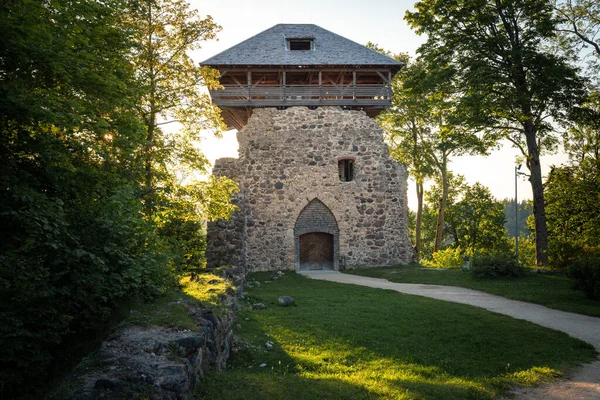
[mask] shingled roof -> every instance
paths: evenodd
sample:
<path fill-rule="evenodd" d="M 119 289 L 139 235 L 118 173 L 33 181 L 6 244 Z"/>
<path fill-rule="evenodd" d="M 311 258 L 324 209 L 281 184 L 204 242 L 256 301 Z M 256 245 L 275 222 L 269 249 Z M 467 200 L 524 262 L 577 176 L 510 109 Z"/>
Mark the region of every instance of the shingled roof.
<path fill-rule="evenodd" d="M 201 64 L 215 67 L 236 66 L 257 66 L 261 67 L 274 66 L 328 66 L 382 66 L 396 70 L 401 69 L 402 63 L 334 33 L 313 24 L 278 24 L 202 62 Z M 308 51 L 289 51 L 285 41 L 290 39 L 312 39 L 315 49 Z"/>

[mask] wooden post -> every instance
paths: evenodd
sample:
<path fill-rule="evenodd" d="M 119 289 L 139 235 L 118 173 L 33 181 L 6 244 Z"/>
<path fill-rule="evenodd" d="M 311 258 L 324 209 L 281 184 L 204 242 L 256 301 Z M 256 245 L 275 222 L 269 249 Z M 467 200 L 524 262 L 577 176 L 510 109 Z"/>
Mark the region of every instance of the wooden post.
<path fill-rule="evenodd" d="M 353 73 L 352 93 L 352 99 L 355 100 L 356 98 L 355 92 L 356 86 L 356 70 L 354 70 Z"/>
<path fill-rule="evenodd" d="M 248 70 L 247 73 L 247 78 L 248 96 L 248 100 L 251 101 L 251 92 L 250 94 L 251 89 L 251 85 L 252 75 L 250 70 Z"/>
<path fill-rule="evenodd" d="M 286 97 L 286 72 L 284 69 L 282 79 L 282 89 L 281 100 L 284 101 L 285 101 Z"/>
<path fill-rule="evenodd" d="M 322 92 L 322 72 L 320 69 L 318 73 L 319 85 L 319 95 L 318 99 L 321 100 Z"/>

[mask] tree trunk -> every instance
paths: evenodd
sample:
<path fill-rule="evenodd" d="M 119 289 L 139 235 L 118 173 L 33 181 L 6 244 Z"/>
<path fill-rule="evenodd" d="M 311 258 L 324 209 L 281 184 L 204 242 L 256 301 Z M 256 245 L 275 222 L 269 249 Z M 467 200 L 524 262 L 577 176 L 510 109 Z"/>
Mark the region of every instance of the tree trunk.
<path fill-rule="evenodd" d="M 524 122 L 524 128 L 527 142 L 528 154 L 527 165 L 530 171 L 530 182 L 532 187 L 533 201 L 533 209 L 535 224 L 536 256 L 536 264 L 540 266 L 548 264 L 548 244 L 544 197 L 542 181 L 541 165 L 539 158 L 539 151 L 536 139 L 536 129 L 531 119 Z"/>
<path fill-rule="evenodd" d="M 154 189 L 153 180 L 154 176 L 153 169 L 155 137 L 156 121 L 155 95 L 156 88 L 155 73 L 153 65 L 154 59 L 152 58 L 149 68 L 149 83 L 150 93 L 149 115 L 146 116 L 145 121 L 147 130 L 147 134 L 144 158 L 144 212 L 147 217 L 151 216 L 154 211 Z M 147 33 L 147 47 L 154 58 L 152 32 Z M 148 26 L 152 26 L 154 19 L 152 3 L 150 4 L 148 16 Z"/>
<path fill-rule="evenodd" d="M 445 223 L 445 210 L 447 202 L 448 194 L 448 178 L 446 169 L 444 164 L 444 166 L 441 170 L 442 186 L 442 196 L 439 202 L 437 223 L 436 228 L 436 234 L 433 251 L 434 253 L 441 249 L 442 244 L 444 227 Z"/>
<path fill-rule="evenodd" d="M 148 216 L 152 215 L 153 211 L 153 179 L 152 158 L 152 154 L 154 138 L 154 117 L 152 114 L 151 121 L 147 127 L 147 138 L 144 158 L 145 156 L 144 164 L 145 168 L 144 191 L 144 211 L 147 217 Z"/>
<path fill-rule="evenodd" d="M 423 208 L 423 195 L 424 191 L 422 182 L 416 182 L 416 188 L 418 204 L 416 219 L 415 230 L 415 261 L 419 262 L 420 257 L 421 241 L 421 231 Z"/>

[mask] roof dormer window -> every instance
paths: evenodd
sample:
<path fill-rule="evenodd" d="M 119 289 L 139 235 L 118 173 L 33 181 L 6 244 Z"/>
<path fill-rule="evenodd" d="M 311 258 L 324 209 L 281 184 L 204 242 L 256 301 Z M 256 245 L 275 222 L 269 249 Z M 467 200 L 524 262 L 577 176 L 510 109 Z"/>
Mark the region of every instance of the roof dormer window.
<path fill-rule="evenodd" d="M 304 38 L 300 39 L 287 39 L 287 49 L 291 51 L 305 51 L 314 50 L 314 40 L 310 38 Z"/>

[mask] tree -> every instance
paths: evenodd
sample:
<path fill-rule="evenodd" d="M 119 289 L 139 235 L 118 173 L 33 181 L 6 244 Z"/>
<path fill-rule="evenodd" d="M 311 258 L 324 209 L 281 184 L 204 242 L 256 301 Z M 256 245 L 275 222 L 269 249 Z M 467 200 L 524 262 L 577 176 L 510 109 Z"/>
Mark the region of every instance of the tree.
<path fill-rule="evenodd" d="M 548 224 L 550 234 L 550 252 L 555 264 L 559 266 L 563 266 L 570 261 L 589 255 L 600 255 L 600 208 L 598 199 L 600 198 L 600 167 L 590 169 L 588 164 L 581 165 L 563 166 L 553 168 L 546 183 Z"/>
<path fill-rule="evenodd" d="M 191 265 L 202 263 L 194 250 L 202 244 L 201 216 L 222 218 L 233 209 L 227 200 L 235 187 L 231 183 L 217 180 L 182 184 L 174 168 L 177 163 L 189 172 L 207 164 L 192 143 L 201 127 L 218 127 L 220 120 L 198 89 L 198 81 L 213 82 L 211 72 L 198 69 L 180 50 L 190 48 L 189 42 L 200 29 L 195 21 L 183 21 L 186 10 L 184 2 L 129 2 L 122 0 L 49 0 L 45 1 L 7 0 L 0 5 L 0 28 L 3 34 L 0 49 L 0 258 L 0 386 L 0 397 L 22 394 L 24 387 L 41 390 L 51 371 L 70 367 L 67 360 L 77 357 L 78 341 L 89 335 L 94 336 L 118 305 L 137 297 L 152 298 L 176 283 L 168 265 L 178 267 L 178 258 Z M 161 6 L 152 17 L 170 18 L 169 24 L 146 29 L 144 23 L 134 24 L 132 10 L 140 11 L 139 18 L 150 16 L 141 12 L 144 5 Z M 172 115 L 189 130 L 170 136 L 161 133 L 162 116 Z M 161 52 L 166 41 L 173 45 L 172 52 Z M 145 190 L 146 205 L 145 211 L 139 197 Z M 155 47 L 143 47 L 144 39 Z M 148 181 L 152 186 L 152 193 L 148 193 Z"/>
<path fill-rule="evenodd" d="M 231 180 L 225 179 L 202 181 L 197 179 L 198 173 L 208 173 L 209 163 L 200 151 L 198 144 L 203 130 L 211 130 L 217 135 L 224 128 L 218 108 L 211 103 L 207 90 L 218 86 L 218 71 L 196 65 L 191 58 L 189 52 L 199 48 L 203 42 L 214 38 L 221 28 L 208 16 L 203 18 L 183 0 L 142 0 L 131 3 L 125 25 L 134 32 L 135 50 L 130 58 L 136 71 L 137 91 L 136 108 L 145 128 L 145 143 L 140 155 L 143 165 L 142 178 L 143 188 L 141 197 L 144 203 L 144 212 L 147 219 L 152 221 L 170 259 L 170 266 L 179 273 L 195 271 L 204 267 L 202 244 L 204 240 L 203 221 L 215 218 L 227 218 L 234 207 L 226 200 L 218 210 L 207 205 L 217 204 L 216 198 L 229 198 L 237 188 Z M 177 128 L 168 132 L 166 126 Z"/>
<path fill-rule="evenodd" d="M 395 55 L 370 42 L 366 46 L 381 53 L 389 56 L 406 64 L 394 78 L 392 85 L 393 95 L 392 106 L 378 116 L 378 122 L 387 134 L 387 138 L 390 144 L 390 153 L 393 158 L 403 164 L 414 179 L 416 184 L 417 200 L 417 211 L 415 217 L 414 240 L 415 257 L 418 262 L 420 257 L 422 236 L 421 232 L 423 213 L 424 180 L 433 173 L 427 163 L 425 138 L 427 137 L 431 122 L 427 110 L 425 97 L 413 92 L 406 82 L 421 69 L 419 65 L 411 62 L 407 54 L 399 54 Z"/>
<path fill-rule="evenodd" d="M 469 254 L 505 254 L 509 252 L 510 245 L 506 236 L 504 206 L 502 202 L 495 199 L 488 188 L 476 182 L 473 186 L 464 188 L 461 200 L 455 203 L 448 211 L 448 230 L 454 238 L 455 245 L 460 247 Z"/>
<path fill-rule="evenodd" d="M 200 141 L 200 134 L 203 129 L 219 131 L 224 127 L 218 109 L 211 102 L 204 88 L 212 89 L 218 86 L 217 71 L 195 65 L 188 52 L 200 48 L 202 41 L 213 39 L 221 28 L 208 16 L 202 19 L 196 10 L 191 10 L 185 0 L 140 0 L 132 3 L 127 18 L 128 25 L 135 34 L 136 49 L 132 57 L 138 83 L 138 97 L 137 108 L 146 128 L 146 138 L 142 156 L 144 164 L 144 198 L 146 214 L 150 216 L 154 213 L 162 195 L 169 192 L 169 185 L 174 182 L 175 165 L 181 171 L 206 171 L 208 163 L 195 144 Z M 169 135 L 163 131 L 164 125 L 179 123 L 182 129 Z"/>
<path fill-rule="evenodd" d="M 508 198 L 503 200 L 505 217 L 506 221 L 504 226 L 507 231 L 509 236 L 514 238 L 516 235 L 523 236 L 530 235 L 530 231 L 527 228 L 527 219 L 532 213 L 531 202 L 527 200 L 521 200 L 518 204 L 518 215 L 515 216 L 515 202 L 514 198 Z M 519 219 L 516 221 L 516 217 Z"/>
<path fill-rule="evenodd" d="M 564 136 L 564 147 L 572 163 L 583 164 L 588 163 L 597 164 L 600 159 L 600 92 L 593 92 L 588 97 L 586 102 L 580 107 L 575 108 L 571 114 L 569 120 L 565 122 L 566 130 Z"/>
<path fill-rule="evenodd" d="M 558 0 L 555 5 L 555 9 L 560 23 L 557 29 L 559 33 L 558 39 L 563 48 L 575 53 L 570 55 L 576 58 L 581 54 L 584 60 L 587 60 L 589 76 L 596 81 L 597 86 L 600 82 L 597 77 L 600 72 L 600 3 L 594 0 Z"/>
<path fill-rule="evenodd" d="M 452 71 L 458 102 L 454 115 L 473 131 L 486 131 L 500 138 L 507 138 L 525 156 L 532 187 L 536 237 L 536 258 L 538 264 L 546 264 L 548 244 L 540 159 L 540 152 L 551 149 L 558 143 L 549 119 L 564 120 L 566 111 L 579 102 L 584 93 L 583 82 L 563 58 L 542 50 L 540 45 L 553 37 L 556 25 L 550 1 L 528 0 L 485 0 L 467 1 L 426 0 L 416 3 L 416 12 L 407 12 L 406 19 L 418 34 L 427 34 L 428 40 L 418 51 L 430 64 Z"/>
<path fill-rule="evenodd" d="M 461 175 L 455 175 L 449 170 L 444 178 L 440 175 L 434 175 L 434 184 L 425 192 L 424 223 L 424 237 L 431 243 L 423 244 L 427 251 L 424 253 L 428 256 L 454 243 L 454 238 L 449 230 L 448 221 L 444 217 L 443 235 L 440 240 L 438 237 L 439 230 L 439 207 L 442 197 L 446 196 L 445 209 L 445 214 L 459 200 L 466 187 L 465 178 Z M 446 184 L 442 183 L 445 178 Z M 436 247 L 436 242 L 440 243 Z"/>
<path fill-rule="evenodd" d="M 11 398 L 28 390 L 40 390 L 52 369 L 60 370 L 76 352 L 75 340 L 93 332 L 109 318 L 115 307 L 132 298 L 160 293 L 169 282 L 163 257 L 155 248 L 148 224 L 142 217 L 140 204 L 135 194 L 138 189 L 136 156 L 143 136 L 142 126 L 134 111 L 133 70 L 128 59 L 131 48 L 129 34 L 119 23 L 127 5 L 121 0 L 90 1 L 52 0 L 48 1 L 6 0 L 0 6 L 0 28 L 2 33 L 0 52 L 0 232 L 0 397 Z"/>
<path fill-rule="evenodd" d="M 418 205 L 416 217 L 415 236 L 415 250 L 417 261 L 420 256 L 423 207 L 424 182 L 427 178 L 438 175 L 443 189 L 437 208 L 437 225 L 434 247 L 434 252 L 441 248 L 444 234 L 444 217 L 448 195 L 448 166 L 451 157 L 466 154 L 482 154 L 489 145 L 484 143 L 486 138 L 462 134 L 460 126 L 452 122 L 447 112 L 454 107 L 451 87 L 442 71 L 438 74 L 432 73 L 425 62 L 419 59 L 411 63 L 407 54 L 394 55 L 369 42 L 366 46 L 392 57 L 407 64 L 392 82 L 393 97 L 391 106 L 378 117 L 378 121 L 386 133 L 391 146 L 390 153 L 395 159 L 404 164 L 416 182 L 417 201 Z"/>
<path fill-rule="evenodd" d="M 390 153 L 393 158 L 405 165 L 409 173 L 415 181 L 417 197 L 417 210 L 415 218 L 415 259 L 419 261 L 421 246 L 421 232 L 423 209 L 424 181 L 433 173 L 427 162 L 426 139 L 430 125 L 429 115 L 424 104 L 425 99 L 421 96 L 412 93 L 405 85 L 407 78 L 413 74 L 413 70 L 419 66 L 411 63 L 407 66 L 393 79 L 393 97 L 392 106 L 379 115 L 378 121 L 386 133 L 390 144 Z"/>
<path fill-rule="evenodd" d="M 442 242 L 444 248 L 460 249 L 463 255 L 468 254 L 485 254 L 504 255 L 510 252 L 510 246 L 504 226 L 505 218 L 503 202 L 496 200 L 487 188 L 478 183 L 471 186 L 465 183 L 463 176 L 450 173 L 448 177 L 448 199 L 444 231 L 445 232 Z M 434 209 L 442 195 L 441 179 L 437 178 L 437 184 L 431 187 L 426 193 L 426 203 L 424 215 L 424 229 L 425 237 L 429 239 L 429 243 L 424 243 L 425 253 L 429 256 L 434 255 L 428 249 L 432 250 L 436 229 L 436 219 Z"/>
<path fill-rule="evenodd" d="M 548 224 L 550 234 L 550 253 L 556 264 L 563 266 L 568 262 L 586 255 L 600 255 L 600 118 L 600 97 L 595 93 L 584 106 L 574 112 L 565 137 L 565 147 L 569 156 L 569 164 L 553 168 L 545 184 L 547 206 Z"/>

